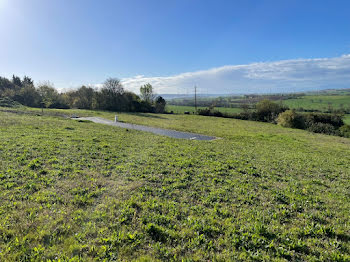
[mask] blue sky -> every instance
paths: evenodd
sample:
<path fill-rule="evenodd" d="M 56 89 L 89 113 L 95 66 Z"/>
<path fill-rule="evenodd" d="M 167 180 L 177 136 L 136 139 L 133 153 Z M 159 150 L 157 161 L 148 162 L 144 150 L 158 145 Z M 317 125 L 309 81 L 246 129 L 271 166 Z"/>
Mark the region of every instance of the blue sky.
<path fill-rule="evenodd" d="M 244 1 L 166 0 L 112 0 L 0 0 L 0 75 L 9 77 L 13 74 L 31 76 L 36 82 L 49 80 L 59 89 L 75 88 L 82 84 L 98 85 L 108 77 L 117 77 L 122 79 L 126 88 L 136 92 L 141 84 L 149 82 L 154 85 L 158 93 L 190 93 L 196 83 L 202 92 L 216 93 L 274 92 L 279 91 L 350 87 L 350 57 L 345 54 L 350 54 L 350 1 L 306 1 L 290 0 L 280 1 L 248 0 Z"/>

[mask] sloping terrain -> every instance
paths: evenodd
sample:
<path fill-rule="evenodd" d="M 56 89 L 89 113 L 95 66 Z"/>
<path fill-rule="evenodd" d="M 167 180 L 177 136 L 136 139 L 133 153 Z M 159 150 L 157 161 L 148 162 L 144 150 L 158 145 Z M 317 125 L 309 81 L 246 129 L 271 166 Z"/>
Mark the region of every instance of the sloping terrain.
<path fill-rule="evenodd" d="M 49 116 L 24 115 L 0 112 L 0 260 L 40 261 L 49 259 L 54 260 L 90 261 L 95 260 L 182 260 L 256 260 L 279 261 L 293 260 L 316 261 L 350 261 L 350 182 L 350 139 L 314 134 L 263 123 L 187 115 L 120 114 L 119 119 L 127 122 L 216 136 L 223 139 L 211 141 L 180 140 L 143 132 Z M 113 120 L 113 114 L 98 113 Z"/>

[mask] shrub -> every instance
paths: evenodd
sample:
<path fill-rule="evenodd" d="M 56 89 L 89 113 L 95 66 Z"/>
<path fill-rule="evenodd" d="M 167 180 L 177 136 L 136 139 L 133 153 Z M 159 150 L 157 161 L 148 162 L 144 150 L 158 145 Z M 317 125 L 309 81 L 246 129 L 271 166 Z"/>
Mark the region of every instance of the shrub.
<path fill-rule="evenodd" d="M 350 125 L 342 125 L 344 126 L 340 127 L 339 131 L 341 136 L 345 137 L 350 138 Z"/>
<path fill-rule="evenodd" d="M 280 113 L 278 117 L 277 122 L 278 124 L 284 127 L 294 128 L 303 129 L 305 128 L 305 125 L 303 117 L 299 114 L 298 114 L 293 110 L 287 110 L 287 111 Z"/>
<path fill-rule="evenodd" d="M 281 113 L 287 110 L 288 108 L 284 106 L 273 102 L 269 100 L 263 100 L 256 104 L 257 114 L 257 120 L 259 121 L 274 122 L 277 116 Z"/>
<path fill-rule="evenodd" d="M 198 111 L 197 111 L 199 115 L 208 116 L 212 115 L 211 114 L 211 110 L 208 108 L 204 108 L 206 109 L 198 109 Z"/>
<path fill-rule="evenodd" d="M 304 114 L 305 122 L 307 128 L 311 127 L 312 126 L 317 123 L 319 123 L 328 124 L 333 126 L 337 129 L 342 126 L 344 125 L 344 123 L 342 119 L 343 115 L 337 114 L 316 113 L 315 113 L 311 113 L 307 114 Z"/>
<path fill-rule="evenodd" d="M 339 131 L 332 125 L 328 123 L 316 122 L 317 123 L 313 123 L 307 127 L 307 130 L 311 132 L 318 133 L 322 133 L 330 135 L 338 135 L 339 133 Z"/>
<path fill-rule="evenodd" d="M 318 133 L 322 133 L 330 135 L 338 135 L 347 136 L 348 132 L 348 127 L 343 127 L 342 130 L 338 129 L 344 125 L 341 114 L 312 113 L 297 113 L 293 110 L 288 110 L 278 115 L 278 121 L 277 119 L 279 125 L 286 127 L 305 129 L 311 132 Z"/>
<path fill-rule="evenodd" d="M 212 115 L 218 117 L 222 117 L 225 115 L 221 112 L 216 110 L 217 111 L 213 111 Z"/>
<path fill-rule="evenodd" d="M 0 96 L 0 107 L 18 107 L 22 105 L 18 102 L 11 99 L 7 97 L 3 97 L 2 99 Z"/>

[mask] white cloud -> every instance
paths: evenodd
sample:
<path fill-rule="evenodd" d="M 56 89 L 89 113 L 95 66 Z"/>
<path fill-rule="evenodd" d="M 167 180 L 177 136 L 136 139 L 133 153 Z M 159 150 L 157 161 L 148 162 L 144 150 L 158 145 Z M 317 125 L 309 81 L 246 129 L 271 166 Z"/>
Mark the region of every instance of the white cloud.
<path fill-rule="evenodd" d="M 251 93 L 304 91 L 317 89 L 350 87 L 350 55 L 343 55 L 343 56 L 331 58 L 301 59 L 286 60 L 271 62 L 263 62 L 244 65 L 231 65 L 200 71 L 183 73 L 178 75 L 162 77 L 148 77 L 141 75 L 130 78 L 121 79 L 125 88 L 138 93 L 140 86 L 146 83 L 152 84 L 158 94 L 173 94 L 189 92 L 193 92 L 194 85 L 197 85 L 202 92 L 211 93 Z"/>

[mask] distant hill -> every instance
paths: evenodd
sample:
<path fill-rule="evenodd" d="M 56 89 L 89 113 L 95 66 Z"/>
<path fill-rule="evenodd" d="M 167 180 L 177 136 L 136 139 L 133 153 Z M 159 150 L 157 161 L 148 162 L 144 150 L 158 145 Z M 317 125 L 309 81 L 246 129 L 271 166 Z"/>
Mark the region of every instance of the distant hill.
<path fill-rule="evenodd" d="M 328 88 L 330 89 L 324 89 L 316 90 L 301 92 L 296 92 L 270 93 L 263 92 L 261 93 L 244 93 L 238 94 L 228 93 L 224 94 L 220 93 L 214 94 L 200 94 L 202 93 L 197 94 L 197 98 L 207 98 L 228 97 L 238 97 L 247 95 L 252 96 L 268 96 L 283 95 L 287 96 L 289 94 L 295 94 L 316 95 L 320 95 L 324 94 L 331 95 L 341 95 L 350 94 L 350 88 L 334 89 Z M 183 99 L 190 98 L 194 98 L 194 94 L 192 93 L 190 94 L 160 94 L 164 99 L 169 100 L 183 98 Z"/>
<path fill-rule="evenodd" d="M 194 94 L 158 94 L 161 96 L 165 99 L 168 100 L 179 98 L 194 98 Z M 197 97 L 211 97 L 213 98 L 221 96 L 229 96 L 233 94 L 197 94 Z"/>

